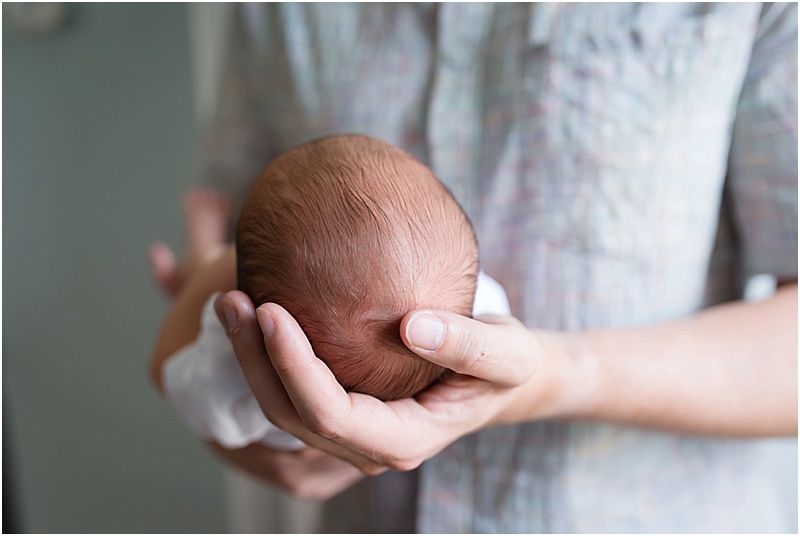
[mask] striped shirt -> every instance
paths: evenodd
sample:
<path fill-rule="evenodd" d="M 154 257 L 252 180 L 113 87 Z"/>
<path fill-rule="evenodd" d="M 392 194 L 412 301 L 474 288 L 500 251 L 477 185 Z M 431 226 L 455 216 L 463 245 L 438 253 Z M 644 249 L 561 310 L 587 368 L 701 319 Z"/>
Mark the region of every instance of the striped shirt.
<path fill-rule="evenodd" d="M 218 116 L 209 131 L 202 167 L 209 182 L 240 197 L 269 158 L 313 138 L 336 133 L 365 133 L 398 145 L 428 164 L 462 204 L 477 230 L 483 268 L 507 289 L 513 314 L 532 327 L 575 330 L 641 325 L 684 317 L 710 305 L 741 297 L 743 278 L 760 272 L 793 279 L 797 273 L 797 4 L 466 4 L 246 4 L 237 18 Z M 457 441 L 416 471 L 370 478 L 329 503 L 327 529 L 338 532 L 769 532 L 783 529 L 765 473 L 759 468 L 759 441 L 691 437 L 607 424 L 567 422 L 536 422 L 485 430 Z"/>

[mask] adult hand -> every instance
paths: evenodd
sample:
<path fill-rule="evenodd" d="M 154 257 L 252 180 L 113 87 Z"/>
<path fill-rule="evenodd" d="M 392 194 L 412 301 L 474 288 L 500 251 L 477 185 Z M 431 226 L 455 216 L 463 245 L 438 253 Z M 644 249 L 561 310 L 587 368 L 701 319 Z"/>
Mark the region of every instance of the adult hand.
<path fill-rule="evenodd" d="M 363 473 L 351 464 L 317 449 L 307 448 L 291 452 L 271 449 L 261 444 L 253 444 L 237 449 L 229 449 L 211 441 L 208 446 L 223 460 L 298 497 L 317 500 L 327 500 L 350 486 L 363 477 Z M 210 264 L 183 286 L 173 288 L 167 283 L 171 279 L 160 279 L 158 273 L 159 261 L 153 260 L 157 280 L 162 291 L 168 296 L 173 295 L 174 300 L 163 326 L 151 359 L 150 367 L 151 377 L 158 390 L 163 392 L 162 374 L 165 363 L 176 351 L 197 338 L 199 330 L 201 310 L 208 297 L 214 292 L 230 289 L 235 286 L 235 252 L 232 248 L 216 262 Z M 162 252 L 175 260 L 168 248 L 163 246 Z M 167 274 L 168 270 L 160 273 Z"/>
<path fill-rule="evenodd" d="M 401 322 L 401 336 L 408 347 L 422 357 L 454 371 L 416 397 L 386 403 L 367 395 L 345 392 L 326 365 L 315 356 L 308 340 L 292 316 L 277 304 L 264 304 L 257 311 L 243 292 L 233 291 L 219 297 L 215 305 L 218 315 L 227 328 L 236 353 L 250 387 L 270 421 L 309 444 L 350 462 L 368 474 L 377 474 L 386 469 L 412 470 L 459 438 L 485 426 L 513 422 L 523 416 L 518 407 L 525 406 L 524 416 L 529 419 L 532 408 L 538 408 L 541 416 L 546 416 L 554 394 L 558 367 L 541 365 L 542 348 L 549 345 L 511 317 L 484 317 L 482 322 L 446 312 L 419 311 L 410 313 Z"/>
<path fill-rule="evenodd" d="M 212 450 L 221 458 L 242 470 L 282 489 L 299 498 L 323 501 L 331 498 L 361 479 L 365 475 L 353 465 L 314 448 L 305 448 L 298 451 L 281 451 L 272 449 L 260 444 L 252 444 L 239 449 L 228 449 L 216 443 L 211 443 Z"/>

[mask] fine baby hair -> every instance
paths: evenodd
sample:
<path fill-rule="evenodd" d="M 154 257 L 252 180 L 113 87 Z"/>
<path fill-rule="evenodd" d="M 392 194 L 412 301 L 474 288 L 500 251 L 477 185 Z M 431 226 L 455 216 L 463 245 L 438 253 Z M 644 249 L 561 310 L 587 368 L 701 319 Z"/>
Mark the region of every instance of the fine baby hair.
<path fill-rule="evenodd" d="M 471 312 L 479 266 L 477 244 L 471 224 L 451 194 L 426 165 L 392 145 L 364 135 L 342 135 L 316 140 L 284 153 L 268 164 L 257 178 L 243 206 L 236 232 L 238 286 L 258 305 L 269 301 L 280 304 L 299 322 L 318 357 L 325 362 L 345 389 L 391 400 L 414 395 L 439 377 L 445 369 L 413 354 L 401 341 L 398 328 L 404 315 L 415 308 L 444 309 L 468 316 Z"/>

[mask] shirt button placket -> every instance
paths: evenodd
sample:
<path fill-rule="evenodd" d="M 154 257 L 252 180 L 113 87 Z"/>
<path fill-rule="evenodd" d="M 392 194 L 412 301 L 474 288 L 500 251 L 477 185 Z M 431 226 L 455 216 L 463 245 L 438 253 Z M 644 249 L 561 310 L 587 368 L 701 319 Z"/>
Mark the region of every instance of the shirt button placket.
<path fill-rule="evenodd" d="M 429 98 L 427 125 L 427 135 L 430 164 L 435 173 L 452 191 L 469 215 L 473 216 L 477 162 L 481 137 L 481 106 L 487 44 L 494 5 L 485 3 L 453 4 L 447 3 L 438 5 L 436 47 L 434 59 L 433 81 Z"/>
<path fill-rule="evenodd" d="M 485 3 L 453 4 L 438 4 L 433 75 L 426 121 L 429 162 L 435 173 L 451 190 L 469 216 L 475 218 L 478 159 L 481 141 L 483 77 L 486 69 L 485 58 L 494 5 Z M 473 525 L 474 476 L 472 465 L 474 443 L 466 437 L 422 466 L 418 502 L 418 531 L 438 533 L 471 532 Z"/>

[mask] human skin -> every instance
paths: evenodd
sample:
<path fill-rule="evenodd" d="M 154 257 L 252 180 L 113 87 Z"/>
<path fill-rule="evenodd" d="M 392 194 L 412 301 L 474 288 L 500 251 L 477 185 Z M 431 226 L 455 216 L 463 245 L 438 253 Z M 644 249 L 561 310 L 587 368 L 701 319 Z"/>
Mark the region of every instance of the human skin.
<path fill-rule="evenodd" d="M 414 353 L 457 372 L 414 398 L 385 403 L 368 396 L 344 392 L 325 365 L 314 356 L 309 343 L 293 318 L 277 304 L 263 304 L 257 311 L 244 293 L 233 291 L 219 297 L 215 306 L 228 331 L 248 383 L 269 420 L 313 446 L 352 463 L 366 474 L 377 474 L 388 468 L 410 471 L 460 437 L 485 427 L 544 419 L 575 419 L 625 424 L 689 434 L 735 437 L 793 436 L 797 434 L 797 285 L 793 282 L 781 285 L 774 297 L 759 303 L 736 302 L 711 308 L 690 317 L 663 324 L 625 329 L 595 330 L 572 334 L 528 329 L 512 317 L 493 317 L 474 320 L 442 311 L 413 311 L 405 317 L 400 327 L 403 340 Z M 444 329 L 440 344 L 431 344 L 431 318 L 440 319 Z"/>
<path fill-rule="evenodd" d="M 228 449 L 215 442 L 208 442 L 209 447 L 226 462 L 279 487 L 294 495 L 310 499 L 325 500 L 363 478 L 364 474 L 351 464 L 318 449 L 308 448 L 290 452 L 275 450 L 258 443 L 237 449 Z M 174 298 L 157 339 L 150 362 L 150 377 L 157 389 L 163 393 L 162 368 L 165 363 L 175 352 L 195 339 L 199 335 L 201 312 L 204 304 L 214 292 L 232 290 L 236 285 L 235 262 L 235 250 L 231 247 L 216 260 L 206 266 L 201 267 L 179 286 L 162 284 L 177 280 L 171 277 L 161 277 L 156 273 L 155 280 L 166 296 Z M 154 272 L 160 266 L 154 263 Z"/>
<path fill-rule="evenodd" d="M 193 187 L 183 194 L 181 202 L 185 221 L 185 252 L 179 263 L 175 255 L 167 245 L 162 242 L 151 243 L 149 254 L 154 280 L 164 295 L 171 299 L 175 299 L 191 276 L 219 257 L 226 248 L 227 223 L 231 207 L 231 200 L 207 187 Z"/>
<path fill-rule="evenodd" d="M 225 460 L 300 497 L 328 499 L 366 474 L 377 474 L 388 468 L 410 470 L 460 437 L 484 427 L 546 419 L 576 419 L 612 422 L 692 434 L 749 437 L 797 435 L 797 284 L 783 284 L 774 297 L 759 303 L 737 302 L 716 307 L 670 323 L 626 329 L 589 331 L 571 334 L 528 329 L 512 317 L 483 317 L 479 321 L 440 311 L 409 312 L 401 324 L 401 337 L 413 352 L 457 372 L 415 398 L 385 403 L 366 395 L 345 392 L 322 361 L 315 357 L 301 329 L 287 312 L 276 304 L 265 304 L 256 311 L 246 294 L 231 290 L 235 285 L 235 260 L 232 249 L 224 257 L 187 283 L 170 310 L 151 362 L 151 376 L 160 389 L 160 368 L 170 355 L 197 336 L 202 303 L 215 291 L 229 291 L 214 303 L 218 314 L 225 324 L 246 377 L 267 418 L 315 448 L 295 454 L 273 451 L 258 444 L 233 450 L 212 444 L 214 451 Z M 440 341 L 433 334 L 439 318 L 446 326 Z"/>

